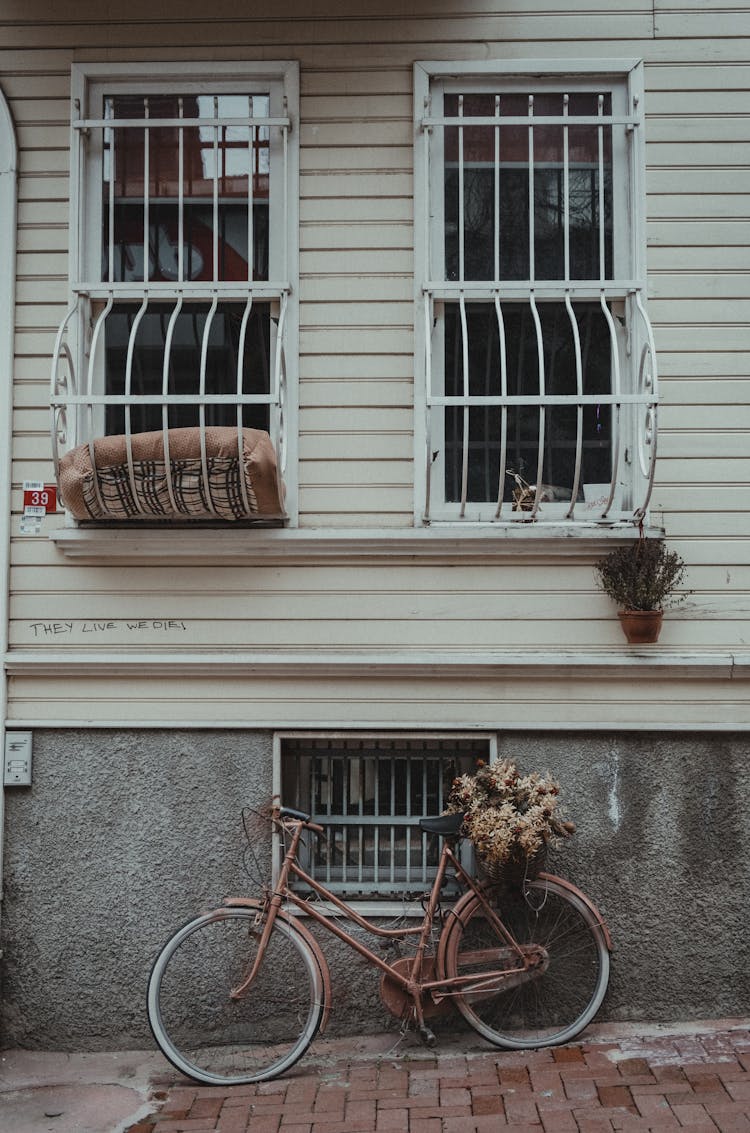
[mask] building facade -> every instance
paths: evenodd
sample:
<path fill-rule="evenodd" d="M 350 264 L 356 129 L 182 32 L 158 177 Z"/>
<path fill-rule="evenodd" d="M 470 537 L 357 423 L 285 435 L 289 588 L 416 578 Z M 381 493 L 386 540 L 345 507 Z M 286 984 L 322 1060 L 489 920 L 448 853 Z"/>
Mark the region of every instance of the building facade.
<path fill-rule="evenodd" d="M 332 0 L 238 13 L 235 4 L 130 5 L 124 14 L 84 0 L 66 14 L 41 0 L 6 0 L 0 13 L 0 379 L 6 404 L 3 569 L 5 787 L 2 925 L 3 1041 L 10 1045 L 145 1046 L 144 988 L 153 955 L 174 924 L 227 893 L 248 890 L 240 812 L 279 795 L 327 820 L 335 849 L 317 864 L 342 892 L 399 905 L 423 886 L 423 846 L 408 833 L 413 816 L 439 809 L 448 778 L 478 758 L 508 757 L 558 774 L 578 835 L 554 863 L 598 902 L 614 935 L 613 976 L 603 1014 L 616 1019 L 688 1019 L 747 1012 L 742 893 L 747 881 L 749 512 L 748 273 L 750 6 L 730 3 L 511 4 L 339 5 Z M 608 548 L 660 534 L 687 562 L 687 599 L 666 618 L 658 645 L 628 646 L 611 603 L 596 587 L 593 564 Z M 356 1025 L 363 992 L 355 980 L 337 1011 L 340 1026 Z M 256 835 L 255 852 L 270 870 L 267 834 Z"/>

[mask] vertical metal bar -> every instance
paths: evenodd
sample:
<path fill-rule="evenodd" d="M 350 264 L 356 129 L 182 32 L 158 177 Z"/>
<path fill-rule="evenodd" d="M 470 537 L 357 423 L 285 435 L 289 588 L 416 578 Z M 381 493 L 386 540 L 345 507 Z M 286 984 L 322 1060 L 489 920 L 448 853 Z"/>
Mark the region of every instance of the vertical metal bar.
<path fill-rule="evenodd" d="M 373 757 L 373 773 L 374 795 L 373 813 L 375 818 L 373 852 L 374 852 L 374 859 L 373 878 L 375 886 L 379 888 L 380 880 L 380 863 L 379 859 L 380 851 L 380 779 L 379 775 L 380 767 L 380 759 L 383 757 L 379 754 Z"/>
<path fill-rule="evenodd" d="M 652 327 L 649 318 L 642 302 L 640 290 L 635 291 L 635 303 L 645 327 L 646 339 L 642 352 L 639 369 L 638 382 L 639 393 L 650 386 L 651 400 L 646 406 L 645 423 L 645 431 L 652 430 L 649 436 L 639 438 L 639 461 L 643 475 L 647 477 L 647 483 L 643 501 L 635 511 L 636 516 L 645 516 L 653 489 L 656 466 L 656 454 L 658 435 L 658 378 L 657 359 Z M 652 445 L 649 464 L 645 463 L 644 444 Z M 648 377 L 644 370 L 650 359 L 651 372 Z"/>
<path fill-rule="evenodd" d="M 247 248 L 248 282 L 252 282 L 254 278 L 254 178 L 256 154 L 257 126 L 250 124 L 248 135 L 248 188 L 247 217 L 248 231 Z M 253 96 L 248 96 L 248 105 L 249 117 L 252 121 L 254 111 Z"/>
<path fill-rule="evenodd" d="M 507 404 L 501 404 L 501 429 L 498 480 L 498 497 L 495 518 L 500 518 L 503 504 L 506 473 L 508 410 Z M 495 291 L 494 303 L 498 328 L 500 367 L 501 394 L 503 398 L 507 397 L 507 360 L 505 330 L 499 291 Z"/>
<path fill-rule="evenodd" d="M 462 454 L 461 502 L 459 514 L 462 518 L 465 514 L 468 490 L 469 452 L 469 408 L 468 399 L 470 395 L 468 332 L 465 297 L 462 290 L 459 297 L 459 303 L 462 343 L 463 394 L 464 402 L 462 410 L 463 422 Z"/>
<path fill-rule="evenodd" d="M 462 284 L 465 280 L 465 179 L 464 156 L 464 126 L 458 125 L 458 136 L 459 190 L 458 197 L 459 273 L 459 280 Z M 465 401 L 462 408 L 463 435 L 462 442 L 462 465 L 460 517 L 465 516 L 468 489 L 469 433 L 469 403 Z M 462 339 L 463 390 L 464 399 L 469 397 L 468 330 L 464 295 L 462 290 L 459 298 Z M 458 117 L 462 119 L 464 111 L 464 97 L 461 93 L 458 97 Z"/>
<path fill-rule="evenodd" d="M 598 142 L 598 176 L 599 182 L 598 186 L 599 240 L 599 260 L 600 282 L 604 285 L 606 268 L 605 251 L 605 205 L 604 182 L 603 124 L 597 126 Z M 603 118 L 604 95 L 600 94 L 597 101 L 598 111 L 598 117 Z"/>
<path fill-rule="evenodd" d="M 94 372 L 99 338 L 105 323 L 106 319 L 112 308 L 114 301 L 114 292 L 110 290 L 105 306 L 96 320 L 92 333 L 91 342 L 89 350 L 89 362 L 87 371 L 86 390 L 87 395 L 92 395 L 94 387 Z"/>
<path fill-rule="evenodd" d="M 148 283 L 150 275 L 149 268 L 149 243 L 150 203 L 150 131 L 148 125 L 144 125 L 144 206 L 143 229 L 143 278 L 144 284 Z M 149 102 L 147 96 L 144 100 L 144 118 L 147 123 L 150 115 Z"/>
<path fill-rule="evenodd" d="M 617 333 L 615 324 L 607 303 L 605 283 L 606 277 L 605 242 L 604 146 L 604 122 L 597 126 L 598 150 L 598 181 L 599 243 L 600 305 L 609 329 L 611 350 L 612 376 L 612 391 L 617 397 L 621 392 L 621 385 Z M 610 487 L 607 501 L 601 514 L 606 515 L 612 505 L 619 463 L 621 405 L 618 401 L 611 406 L 612 449 Z M 604 94 L 599 94 L 597 102 L 598 117 L 603 120 L 604 108 Z"/>
<path fill-rule="evenodd" d="M 389 873 L 389 878 L 392 888 L 395 883 L 395 824 L 392 816 L 391 821 L 391 867 Z M 390 758 L 391 764 L 391 783 L 390 787 L 391 809 L 391 817 L 395 812 L 395 760 L 392 755 Z"/>
<path fill-rule="evenodd" d="M 67 343 L 63 346 L 69 321 L 78 313 L 80 300 L 78 298 L 68 311 L 57 332 L 52 359 L 50 381 L 51 433 L 55 479 L 59 484 L 59 445 L 63 440 L 68 441 L 68 403 L 61 406 L 56 403 L 61 392 L 77 394 L 75 366 Z M 64 353 L 67 361 L 67 376 L 59 378 L 60 355 Z M 61 430 L 65 433 L 65 437 L 61 437 Z"/>
<path fill-rule="evenodd" d="M 423 816 L 426 812 L 426 807 L 428 796 L 428 765 L 426 755 L 422 755 L 422 778 L 421 809 Z M 421 878 L 422 884 L 426 884 L 427 878 L 426 841 L 426 834 L 422 834 L 421 840 Z"/>
<path fill-rule="evenodd" d="M 213 281 L 217 283 L 219 278 L 218 257 L 219 235 L 219 188 L 218 181 L 219 159 L 219 135 L 218 112 L 218 96 L 214 95 L 213 100 L 214 119 L 213 134 L 213 151 L 214 157 L 213 180 L 213 242 L 212 246 L 213 256 Z"/>
<path fill-rule="evenodd" d="M 534 295 L 535 273 L 535 156 L 533 119 L 534 115 L 534 94 L 528 98 L 528 115 L 529 119 L 528 134 L 529 196 L 529 254 L 530 304 L 537 340 L 537 359 L 540 396 L 544 396 L 545 387 L 543 338 L 541 324 Z M 539 421 L 537 465 L 534 503 L 530 513 L 530 519 L 535 519 L 539 508 L 542 486 L 545 432 L 545 406 L 539 405 Z"/>
<path fill-rule="evenodd" d="M 108 222 L 108 281 L 110 285 L 114 282 L 115 212 L 115 175 L 116 131 L 113 127 L 103 131 L 103 142 L 109 137 L 109 158 L 108 199 L 109 211 Z M 114 117 L 114 102 L 110 99 L 108 103 Z"/>
<path fill-rule="evenodd" d="M 431 270 L 432 260 L 432 236 L 431 223 L 432 209 L 431 205 L 432 197 L 430 156 L 430 147 L 432 135 L 432 127 L 423 127 L 423 176 L 425 199 L 425 206 L 423 220 L 424 272 L 423 279 L 428 280 L 432 278 Z M 430 112 L 430 99 L 428 94 L 424 99 L 424 114 L 427 118 Z M 442 142 L 442 153 L 445 154 L 445 129 L 443 125 L 441 134 Z"/>
<path fill-rule="evenodd" d="M 184 127 L 180 126 L 178 130 L 178 283 L 184 283 Z M 183 97 L 178 98 L 178 116 L 182 119 L 184 115 Z"/>
<path fill-rule="evenodd" d="M 290 203 L 289 196 L 290 192 L 288 168 L 288 126 L 282 126 L 283 177 L 283 280 L 287 281 L 290 273 L 289 250 L 289 213 Z M 287 100 L 285 95 L 284 100 L 285 114 L 287 105 Z M 269 154 L 270 152 L 270 126 L 269 128 Z"/>
<path fill-rule="evenodd" d="M 407 821 L 403 828 L 405 836 L 405 856 L 404 883 L 408 886 L 411 881 L 411 852 L 412 848 L 411 839 L 411 824 Z M 407 820 L 411 818 L 411 810 L 413 767 L 413 759 L 408 758 L 405 760 L 406 768 L 406 783 L 405 816 Z"/>
<path fill-rule="evenodd" d="M 133 358 L 135 347 L 135 342 L 139 325 L 146 312 L 149 301 L 147 289 L 144 293 L 142 304 L 136 315 L 129 335 L 126 362 L 124 392 L 127 399 L 124 410 L 126 449 L 129 481 L 134 504 L 138 512 L 144 514 L 144 509 L 139 503 L 136 486 L 132 448 L 131 413 L 131 394 Z"/>
<path fill-rule="evenodd" d="M 530 513 L 531 520 L 536 517 L 541 500 L 542 488 L 546 417 L 545 405 L 540 403 L 539 410 L 538 450 L 535 494 L 534 503 Z M 533 287 L 530 292 L 530 304 L 537 340 L 537 356 L 540 397 L 545 397 L 545 383 L 543 337 L 541 323 L 536 304 Z"/>
<path fill-rule="evenodd" d="M 500 276 L 500 127 L 499 123 L 500 115 L 500 95 L 495 95 L 495 112 L 496 124 L 494 128 L 494 232 L 493 236 L 494 252 L 494 281 L 499 284 Z"/>
<path fill-rule="evenodd" d="M 423 311 L 424 321 L 424 348 L 425 416 L 425 499 L 423 515 L 424 522 L 430 519 L 432 464 L 432 341 L 434 302 L 432 296 L 425 290 Z M 423 220 L 423 243 L 424 251 L 423 280 L 431 280 L 432 248 L 432 234 L 430 224 L 432 212 L 432 192 L 430 159 L 431 129 L 427 126 L 423 131 L 423 179 L 425 198 L 425 204 Z M 429 114 L 430 106 L 429 94 L 424 97 L 424 112 L 426 118 Z M 442 127 L 442 152 L 445 153 L 445 127 Z M 445 411 L 441 410 L 444 421 Z"/>
<path fill-rule="evenodd" d="M 107 302 L 95 324 L 92 335 L 86 385 L 86 394 L 91 397 L 93 390 L 94 371 L 99 337 L 114 303 L 114 292 L 110 291 Z M 93 404 L 89 401 L 86 407 L 88 419 L 86 433 L 92 469 L 93 482 L 97 501 L 103 513 L 106 514 L 106 509 L 101 494 L 95 455 L 93 417 Z"/>
<path fill-rule="evenodd" d="M 464 227 L 465 211 L 464 159 L 464 126 L 459 124 L 458 128 L 458 215 L 459 259 L 459 280 L 462 284 L 465 279 L 465 232 Z M 463 118 L 464 102 L 464 97 L 461 93 L 458 97 L 458 117 Z"/>
<path fill-rule="evenodd" d="M 424 520 L 428 520 L 430 516 L 432 464 L 432 402 L 432 336 L 433 314 L 433 300 L 431 295 L 425 291 L 423 307 L 425 348 L 425 494 Z"/>
<path fill-rule="evenodd" d="M 288 294 L 285 290 L 281 297 L 279 317 L 276 338 L 276 343 L 273 390 L 269 391 L 276 405 L 280 401 L 283 346 L 288 305 Z"/>
<path fill-rule="evenodd" d="M 284 357 L 284 341 L 286 330 L 286 321 L 288 305 L 288 294 L 285 290 L 281 297 L 279 318 L 276 333 L 275 359 L 274 370 L 273 404 L 277 409 L 279 416 L 278 460 L 280 469 L 283 474 L 286 467 L 287 445 L 286 431 L 283 427 L 283 420 L 282 415 L 286 397 L 286 391 L 284 383 L 285 376 Z M 269 417 L 271 410 L 271 403 L 269 398 Z"/>
<path fill-rule="evenodd" d="M 496 94 L 494 106 L 496 123 L 494 127 L 494 199 L 493 203 L 494 219 L 494 279 L 498 288 L 494 296 L 495 311 L 498 328 L 498 333 L 501 391 L 501 395 L 505 396 L 507 388 L 506 371 L 504 322 L 499 300 L 500 256 L 500 96 Z M 507 406 L 503 404 L 500 408 L 500 451 L 499 455 L 497 504 L 495 518 L 499 518 L 501 512 L 504 493 L 505 471 L 507 444 Z"/>
<path fill-rule="evenodd" d="M 326 771 L 328 786 L 326 812 L 328 820 L 329 838 L 329 850 L 327 855 L 326 868 L 326 883 L 330 885 L 332 878 L 332 858 L 335 853 L 336 838 L 335 834 L 335 830 L 332 826 L 330 820 L 332 809 L 332 800 L 331 796 L 333 784 L 333 763 L 330 751 L 326 758 Z M 316 757 L 319 768 L 322 761 L 322 757 Z"/>
<path fill-rule="evenodd" d="M 534 127 L 533 123 L 534 105 L 534 94 L 528 96 L 528 116 L 529 120 L 528 131 L 528 160 L 529 176 L 528 199 L 529 221 L 529 277 L 533 291 L 535 279 L 535 209 L 534 160 Z"/>
<path fill-rule="evenodd" d="M 358 882 L 361 886 L 364 876 L 364 853 L 365 849 L 364 834 L 362 819 L 364 814 L 363 803 L 363 797 L 365 777 L 363 772 L 364 770 L 364 756 L 359 756 L 356 761 L 356 765 L 358 769 L 358 789 L 356 793 L 358 801 L 358 810 L 359 822 L 357 826 L 357 843 L 358 847 L 357 860 L 357 876 Z"/>
<path fill-rule="evenodd" d="M 580 481 L 582 458 L 583 428 L 583 405 L 581 400 L 583 392 L 583 377 L 581 347 L 578 325 L 571 301 L 570 291 L 566 289 L 565 298 L 565 304 L 571 326 L 573 337 L 576 371 L 576 387 L 578 400 L 576 408 L 577 419 L 576 432 L 576 442 L 574 476 L 571 491 L 571 500 L 570 507 L 566 514 L 566 518 L 573 518 L 574 510 Z"/>
<path fill-rule="evenodd" d="M 574 474 L 571 490 L 571 502 L 565 517 L 572 520 L 580 482 L 583 442 L 583 405 L 581 400 L 583 392 L 583 376 L 580 338 L 577 320 L 572 306 L 570 290 L 570 179 L 569 156 L 569 127 L 566 121 L 563 126 L 563 198 L 564 252 L 565 304 L 572 330 L 575 356 L 577 401 L 576 408 L 576 441 Z M 569 113 L 569 96 L 566 92 L 563 97 L 563 115 L 567 120 Z"/>
<path fill-rule="evenodd" d="M 206 445 L 206 407 L 203 399 L 206 392 L 206 376 L 208 345 L 212 323 L 218 306 L 218 293 L 215 293 L 206 319 L 201 347 L 201 354 L 199 388 L 199 392 L 201 399 L 199 406 L 199 429 L 202 473 L 204 484 L 206 502 L 210 511 L 216 515 L 216 510 L 212 498 L 210 484 Z"/>
<path fill-rule="evenodd" d="M 570 282 L 570 214 L 569 210 L 570 202 L 569 155 L 569 126 L 566 121 L 563 126 L 563 220 L 564 242 L 564 279 L 567 286 Z M 569 112 L 569 96 L 566 92 L 563 97 L 563 117 L 567 119 Z"/>
<path fill-rule="evenodd" d="M 169 387 L 169 372 L 172 341 L 177 320 L 181 310 L 183 302 L 182 291 L 178 291 L 176 304 L 170 317 L 166 332 L 162 376 L 162 396 L 166 398 Z M 169 438 L 169 407 L 164 401 L 162 407 L 162 429 L 164 445 L 164 457 L 166 484 L 171 505 L 176 514 L 178 510 L 172 477 Z"/>
<path fill-rule="evenodd" d="M 238 347 L 237 378 L 237 418 L 238 468 L 238 474 L 244 509 L 249 514 L 251 510 L 244 470 L 244 438 L 243 434 L 244 420 L 244 408 L 240 399 L 243 393 L 244 379 L 244 360 L 246 333 L 253 302 L 252 294 L 249 294 L 247 300 L 241 323 Z"/>
<path fill-rule="evenodd" d="M 611 350 L 612 374 L 612 391 L 616 398 L 621 394 L 621 382 L 617 333 L 616 326 L 606 300 L 606 294 L 603 287 L 600 297 L 600 305 L 609 330 Z M 614 496 L 617 473 L 619 465 L 621 403 L 617 401 L 611 406 L 612 416 L 612 466 L 609 495 L 602 512 L 605 516 L 611 507 Z"/>

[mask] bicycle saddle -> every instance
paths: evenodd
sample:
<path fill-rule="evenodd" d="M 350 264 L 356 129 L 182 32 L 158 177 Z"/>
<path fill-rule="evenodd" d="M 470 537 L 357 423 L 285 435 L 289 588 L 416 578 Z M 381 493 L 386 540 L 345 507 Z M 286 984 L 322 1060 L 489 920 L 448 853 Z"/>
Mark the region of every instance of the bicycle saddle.
<path fill-rule="evenodd" d="M 426 832 L 440 835 L 444 837 L 455 837 L 458 835 L 464 819 L 464 813 L 457 813 L 447 814 L 431 817 L 419 818 L 419 825 L 422 830 Z"/>

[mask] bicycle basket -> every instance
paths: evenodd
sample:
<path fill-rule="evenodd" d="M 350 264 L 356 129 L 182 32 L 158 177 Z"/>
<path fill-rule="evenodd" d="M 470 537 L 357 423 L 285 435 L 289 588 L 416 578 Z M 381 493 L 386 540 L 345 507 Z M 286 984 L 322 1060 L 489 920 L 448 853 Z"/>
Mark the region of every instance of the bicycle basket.
<path fill-rule="evenodd" d="M 491 861 L 476 852 L 476 858 L 480 876 L 494 884 L 517 888 L 522 887 L 524 883 L 537 877 L 539 873 L 545 869 L 547 858 L 547 847 L 543 846 L 533 855 L 512 855 L 501 862 Z"/>

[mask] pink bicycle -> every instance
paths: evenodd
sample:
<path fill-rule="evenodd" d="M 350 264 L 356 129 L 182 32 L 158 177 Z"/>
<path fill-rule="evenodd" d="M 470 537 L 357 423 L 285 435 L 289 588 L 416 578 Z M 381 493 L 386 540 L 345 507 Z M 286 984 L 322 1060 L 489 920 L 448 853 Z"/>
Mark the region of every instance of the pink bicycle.
<path fill-rule="evenodd" d="M 481 883 L 467 873 L 454 852 L 463 817 L 456 813 L 418 820 L 422 831 L 444 838 L 437 871 L 420 922 L 385 928 L 365 918 L 303 869 L 296 858 L 302 835 L 325 833 L 306 813 L 279 806 L 272 817 L 285 842 L 279 878 L 256 898 L 233 897 L 184 925 L 168 941 L 154 963 L 148 990 L 148 1017 L 157 1044 L 175 1067 L 198 1082 L 215 1085 L 247 1084 L 273 1078 L 285 1072 L 304 1054 L 317 1034 L 325 1030 L 331 1007 L 331 978 L 323 950 L 310 928 L 313 923 L 346 943 L 381 973 L 381 998 L 390 1012 L 432 1044 L 431 1019 L 455 1008 L 475 1031 L 496 1047 L 515 1049 L 537 1048 L 571 1041 L 593 1019 L 605 995 L 609 976 L 610 935 L 591 899 L 566 880 L 544 873 L 512 883 Z M 377 938 L 414 946 L 408 956 L 387 960 L 345 930 L 347 919 Z M 446 912 L 440 906 L 441 891 L 449 869 L 465 890 Z M 334 906 L 337 916 L 308 898 L 310 890 Z M 306 895 L 288 886 L 294 876 L 309 889 Z M 433 928 L 440 928 L 433 948 Z"/>

